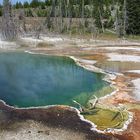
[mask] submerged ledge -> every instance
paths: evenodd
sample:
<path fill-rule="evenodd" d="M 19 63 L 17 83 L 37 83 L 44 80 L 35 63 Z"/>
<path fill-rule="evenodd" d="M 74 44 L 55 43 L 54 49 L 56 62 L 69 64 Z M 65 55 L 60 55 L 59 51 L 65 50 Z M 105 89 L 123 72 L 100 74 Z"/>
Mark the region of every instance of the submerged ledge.
<path fill-rule="evenodd" d="M 93 66 L 91 62 L 89 63 L 88 61 L 84 61 L 81 59 L 76 58 L 73 56 L 67 56 L 74 60 L 76 64 L 90 71 L 95 72 L 102 73 L 106 75 L 104 79 L 102 80 L 104 80 L 109 83 L 110 83 L 110 85 L 111 87 L 112 85 L 115 89 L 116 90 L 111 93 L 99 98 L 100 100 L 101 98 L 101 100 L 109 97 L 115 94 L 117 94 L 115 93 L 119 90 L 118 88 L 113 86 L 113 85 L 114 83 L 110 80 L 116 79 L 117 75 L 123 75 L 120 73 L 115 73 L 107 72 L 102 69 L 99 68 L 95 66 L 94 65 L 96 62 L 97 61 L 93 61 L 93 62 Z M 128 126 L 133 120 L 133 113 L 128 111 L 127 110 L 128 116 L 128 120 L 126 120 L 121 129 L 109 128 L 103 131 L 100 132 L 107 132 L 111 133 L 116 134 L 120 132 L 122 132 L 126 130 L 127 130 Z M 112 109 L 113 110 L 119 107 L 114 107 L 116 108 L 111 108 L 110 110 Z M 92 121 L 91 124 L 94 124 Z"/>

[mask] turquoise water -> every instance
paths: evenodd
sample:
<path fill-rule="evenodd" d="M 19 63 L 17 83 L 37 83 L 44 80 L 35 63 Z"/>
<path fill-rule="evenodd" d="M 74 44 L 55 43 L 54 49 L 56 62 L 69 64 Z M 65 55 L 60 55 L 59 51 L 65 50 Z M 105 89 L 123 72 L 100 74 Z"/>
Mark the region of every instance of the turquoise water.
<path fill-rule="evenodd" d="M 103 76 L 102 74 L 93 73 L 86 70 L 76 65 L 74 61 L 68 58 L 64 57 L 49 56 L 41 55 L 36 55 L 25 53 L 19 53 L 15 52 L 13 53 L 9 53 L 0 53 L 0 99 L 4 100 L 8 104 L 13 106 L 24 107 L 38 106 L 53 105 L 69 105 L 74 106 L 72 101 L 73 99 L 79 102 L 84 105 L 85 105 L 91 96 L 98 90 L 102 88 L 108 84 L 102 80 Z"/>

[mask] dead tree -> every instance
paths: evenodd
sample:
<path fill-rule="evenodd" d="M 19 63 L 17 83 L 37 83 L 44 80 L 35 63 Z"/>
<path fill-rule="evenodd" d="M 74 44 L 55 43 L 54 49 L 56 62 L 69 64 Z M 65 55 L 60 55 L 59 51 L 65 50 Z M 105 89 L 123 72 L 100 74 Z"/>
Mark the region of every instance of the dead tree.
<path fill-rule="evenodd" d="M 17 37 L 17 28 L 16 24 L 14 20 L 14 18 L 12 14 L 12 8 L 11 4 L 9 0 L 4 0 L 3 3 L 3 8 L 2 23 L 2 39 L 4 40 L 11 41 L 16 39 Z"/>
<path fill-rule="evenodd" d="M 124 0 L 123 9 L 123 21 L 124 19 L 123 26 L 123 33 L 124 37 L 126 34 L 126 30 L 127 18 L 127 14 L 126 3 L 127 5 L 126 0 Z"/>
<path fill-rule="evenodd" d="M 102 33 L 103 32 L 105 31 L 104 26 L 103 19 L 100 8 L 98 8 L 100 20 L 101 25 L 102 29 Z"/>

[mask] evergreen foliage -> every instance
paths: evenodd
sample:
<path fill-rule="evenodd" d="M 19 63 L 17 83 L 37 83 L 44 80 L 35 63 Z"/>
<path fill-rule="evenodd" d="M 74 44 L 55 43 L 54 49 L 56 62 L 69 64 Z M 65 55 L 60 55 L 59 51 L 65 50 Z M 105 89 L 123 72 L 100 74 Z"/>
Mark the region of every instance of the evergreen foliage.
<path fill-rule="evenodd" d="M 2 9 L 0 7 L 0 18 L 2 15 Z"/>
<path fill-rule="evenodd" d="M 23 8 L 23 6 L 21 2 L 16 2 L 15 7 L 16 9 Z"/>
<path fill-rule="evenodd" d="M 79 28 L 90 28 L 86 30 L 90 30 L 91 26 L 95 30 L 96 27 L 99 31 L 100 32 L 104 32 L 106 28 L 107 29 L 112 30 L 112 31 L 117 33 L 118 36 L 125 36 L 127 32 L 127 34 L 140 34 L 140 0 L 43 0 L 45 1 L 37 0 L 32 0 L 30 3 L 27 1 L 22 4 L 21 2 L 17 2 L 14 6 L 16 9 L 25 8 L 25 15 L 29 17 L 33 17 L 35 15 L 39 17 L 47 17 L 49 28 L 51 24 L 52 24 L 50 19 L 51 17 L 55 18 L 59 17 L 61 19 L 61 23 L 62 28 L 67 25 L 62 25 L 64 22 L 64 18 L 69 18 L 69 20 L 67 23 L 69 27 L 66 28 L 70 29 L 71 23 L 74 18 L 80 21 L 79 22 L 78 24 Z M 0 16 L 2 13 L 0 9 L 0 11 Z M 90 21 L 89 23 L 89 19 L 91 19 Z M 93 24 L 95 25 L 90 25 Z"/>
<path fill-rule="evenodd" d="M 25 8 L 29 8 L 30 6 L 30 4 L 26 1 L 25 3 L 24 1 L 23 7 Z"/>
<path fill-rule="evenodd" d="M 130 0 L 127 0 L 127 14 L 128 18 L 127 16 L 128 20 L 128 24 L 127 33 L 130 34 L 140 34 L 140 0 L 132 0 L 134 1 Z"/>

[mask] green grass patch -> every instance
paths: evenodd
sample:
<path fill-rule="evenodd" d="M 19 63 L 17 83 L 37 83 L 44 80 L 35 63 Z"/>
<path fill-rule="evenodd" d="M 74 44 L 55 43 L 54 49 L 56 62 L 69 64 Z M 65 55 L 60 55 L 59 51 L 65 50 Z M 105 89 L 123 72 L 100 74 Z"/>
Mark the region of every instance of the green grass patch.
<path fill-rule="evenodd" d="M 132 40 L 140 40 L 140 35 L 127 35 L 126 38 Z"/>
<path fill-rule="evenodd" d="M 41 48 L 50 47 L 54 47 L 54 45 L 49 43 L 43 42 L 39 43 L 38 43 L 37 47 Z"/>

